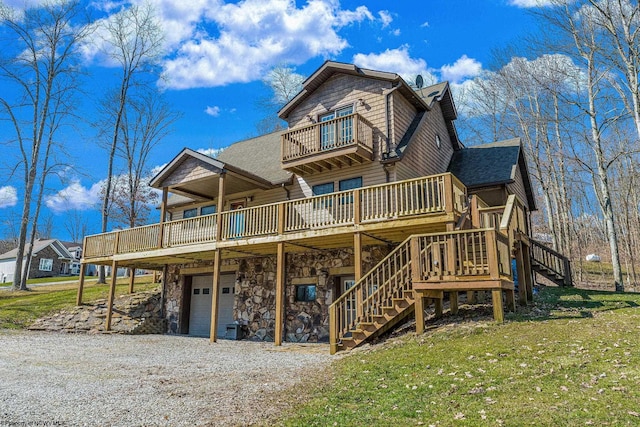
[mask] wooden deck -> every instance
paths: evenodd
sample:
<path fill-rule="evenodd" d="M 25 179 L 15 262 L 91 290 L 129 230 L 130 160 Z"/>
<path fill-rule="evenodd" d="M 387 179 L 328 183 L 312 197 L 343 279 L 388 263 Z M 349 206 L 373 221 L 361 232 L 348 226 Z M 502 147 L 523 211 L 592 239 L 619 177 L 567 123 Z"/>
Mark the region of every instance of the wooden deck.
<path fill-rule="evenodd" d="M 86 237 L 83 263 L 110 265 L 115 260 L 122 266 L 151 268 L 173 263 L 183 263 L 212 258 L 215 250 L 224 249 L 223 257 L 236 257 L 275 254 L 279 243 L 287 243 L 289 252 L 348 247 L 353 245 L 354 233 L 361 233 L 363 244 L 399 243 L 418 230 L 422 232 L 445 231 L 445 224 L 455 222 L 466 208 L 466 188 L 451 173 L 333 193 L 324 195 L 167 222 Z"/>

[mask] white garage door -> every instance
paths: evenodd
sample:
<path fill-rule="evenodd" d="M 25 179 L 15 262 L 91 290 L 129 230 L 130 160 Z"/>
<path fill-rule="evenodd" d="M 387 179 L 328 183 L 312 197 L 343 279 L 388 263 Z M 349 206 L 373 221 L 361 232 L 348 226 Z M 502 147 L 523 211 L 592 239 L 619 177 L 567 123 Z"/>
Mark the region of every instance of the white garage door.
<path fill-rule="evenodd" d="M 192 280 L 191 301 L 189 324 L 189 335 L 210 337 L 211 313 L 211 307 L 212 275 L 206 276 L 193 276 Z M 221 275 L 219 296 L 217 337 L 224 338 L 226 331 L 226 325 L 233 322 L 233 310 L 234 296 L 235 274 Z"/>

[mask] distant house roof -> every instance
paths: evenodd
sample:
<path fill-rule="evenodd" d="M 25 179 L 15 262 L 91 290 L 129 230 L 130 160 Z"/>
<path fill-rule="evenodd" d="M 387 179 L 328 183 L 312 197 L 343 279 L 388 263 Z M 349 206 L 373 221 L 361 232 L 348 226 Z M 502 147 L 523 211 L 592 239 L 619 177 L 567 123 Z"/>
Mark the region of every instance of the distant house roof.
<path fill-rule="evenodd" d="M 514 138 L 508 140 L 468 147 L 454 153 L 449 165 L 448 170 L 465 184 L 469 188 L 485 187 L 495 185 L 508 184 L 515 181 L 517 168 L 520 168 L 530 209 L 535 210 L 535 201 L 521 143 L 520 138 Z"/>
<path fill-rule="evenodd" d="M 61 259 L 73 259 L 73 256 L 69 253 L 67 249 L 59 240 L 55 239 L 49 239 L 45 240 L 36 240 L 34 243 L 34 248 L 32 254 L 35 255 L 44 249 L 50 247 L 58 254 Z M 17 254 L 17 247 L 5 253 L 0 255 L 0 260 L 16 258 Z M 27 253 L 29 248 L 29 243 L 25 247 L 25 254 Z"/>

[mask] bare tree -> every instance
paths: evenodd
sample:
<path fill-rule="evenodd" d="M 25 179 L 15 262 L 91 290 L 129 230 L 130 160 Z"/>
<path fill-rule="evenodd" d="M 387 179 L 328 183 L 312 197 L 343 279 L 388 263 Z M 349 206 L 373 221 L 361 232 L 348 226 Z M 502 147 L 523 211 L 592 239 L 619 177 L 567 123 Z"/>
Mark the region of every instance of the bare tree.
<path fill-rule="evenodd" d="M 16 90 L 7 93 L 19 93 L 14 99 L 8 99 L 5 91 L 0 97 L 0 107 L 13 128 L 15 135 L 11 142 L 19 146 L 20 158 L 17 168 L 24 176 L 24 195 L 19 232 L 17 256 L 14 278 L 13 289 L 26 290 L 26 283 L 22 274 L 22 265 L 30 221 L 34 220 L 31 214 L 34 188 L 43 172 L 43 158 L 47 161 L 54 139 L 54 135 L 62 119 L 70 117 L 72 109 L 72 98 L 77 89 L 75 81 L 79 73 L 77 65 L 78 52 L 76 47 L 91 33 L 91 27 L 86 25 L 86 19 L 79 14 L 85 9 L 78 1 L 50 0 L 39 6 L 30 6 L 22 12 L 0 3 L 0 24 L 6 28 L 11 41 L 3 43 L 3 58 L 0 62 L 0 72 L 4 84 L 12 86 Z M 42 199 L 36 197 L 36 212 Z"/>
<path fill-rule="evenodd" d="M 65 213 L 64 227 L 68 234 L 71 241 L 75 243 L 79 243 L 83 241 L 84 237 L 88 231 L 88 227 L 86 222 L 81 213 L 76 210 Z"/>
<path fill-rule="evenodd" d="M 102 201 L 101 215 L 102 215 L 101 231 L 106 232 L 108 227 L 109 209 L 116 151 L 121 143 L 122 121 L 133 90 L 150 82 L 144 78 L 155 74 L 157 62 L 161 56 L 162 40 L 162 31 L 155 17 L 154 10 L 148 3 L 142 6 L 132 5 L 109 18 L 104 23 L 107 35 L 105 42 L 108 57 L 120 67 L 119 87 L 108 95 L 103 104 L 105 116 L 105 120 L 101 121 L 100 125 L 105 133 L 109 134 L 106 185 Z M 99 283 L 105 283 L 105 274 L 103 266 L 99 270 Z M 109 127 L 111 131 L 106 131 L 105 125 Z"/>
<path fill-rule="evenodd" d="M 128 227 L 133 227 L 144 224 L 147 220 L 150 209 L 158 200 L 158 194 L 147 185 L 150 180 L 148 158 L 151 152 L 171 130 L 171 126 L 181 115 L 173 111 L 170 106 L 156 90 L 147 90 L 131 100 L 130 105 L 126 108 L 121 123 L 122 131 L 122 142 L 118 147 L 117 155 L 125 162 L 125 171 L 118 183 L 118 187 L 110 199 L 118 208 L 116 215 L 119 215 L 119 222 Z"/>
<path fill-rule="evenodd" d="M 260 99 L 257 103 L 259 107 L 266 112 L 266 116 L 256 124 L 256 129 L 259 134 L 264 134 L 276 131 L 286 127 L 276 114 L 281 108 L 301 91 L 305 77 L 295 72 L 295 68 L 285 64 L 281 64 L 271 69 L 262 80 L 263 84 L 269 88 L 271 92 L 271 96 Z"/>

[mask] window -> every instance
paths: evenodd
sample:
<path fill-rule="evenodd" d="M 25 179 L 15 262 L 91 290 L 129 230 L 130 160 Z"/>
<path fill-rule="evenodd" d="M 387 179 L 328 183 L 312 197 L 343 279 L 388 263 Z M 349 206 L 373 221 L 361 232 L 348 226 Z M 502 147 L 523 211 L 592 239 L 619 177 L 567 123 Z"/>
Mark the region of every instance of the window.
<path fill-rule="evenodd" d="M 40 271 L 52 271 L 53 263 L 53 259 L 48 259 L 42 258 L 44 259 L 40 259 L 39 268 Z"/>
<path fill-rule="evenodd" d="M 200 215 L 207 215 L 216 213 L 217 209 L 217 206 L 215 205 L 207 205 L 209 206 L 205 206 L 201 207 L 200 211 Z"/>
<path fill-rule="evenodd" d="M 334 120 L 353 114 L 353 106 L 346 107 L 340 108 L 325 114 L 319 117 L 320 124 L 321 150 L 328 150 L 345 145 L 353 140 L 353 118 L 346 118 L 339 120 Z"/>
<path fill-rule="evenodd" d="M 190 209 L 184 210 L 183 214 L 183 218 L 185 219 L 189 218 L 193 218 L 197 216 L 197 208 L 192 208 L 194 209 Z"/>
<path fill-rule="evenodd" d="M 354 189 L 362 187 L 362 177 L 356 177 L 339 181 L 339 191 L 345 191 Z M 353 203 L 353 196 L 351 195 L 341 197 L 341 203 Z"/>
<path fill-rule="evenodd" d="M 313 195 L 316 196 L 333 193 L 334 191 L 334 184 L 332 181 L 331 183 L 327 183 L 315 185 L 312 188 Z M 327 199 L 315 200 L 313 204 L 315 209 L 319 209 L 324 208 L 331 207 L 332 203 L 331 198 L 325 198 Z"/>
<path fill-rule="evenodd" d="M 335 183 L 332 182 L 328 183 L 320 184 L 312 186 L 312 191 L 314 196 L 332 193 L 334 190 L 334 184 Z"/>
<path fill-rule="evenodd" d="M 316 300 L 316 285 L 296 285 L 296 301 L 305 302 L 311 302 Z"/>

